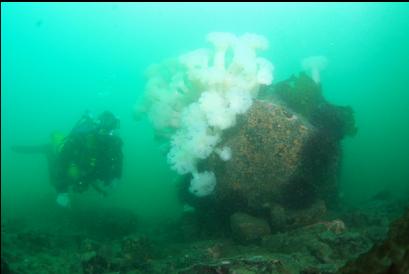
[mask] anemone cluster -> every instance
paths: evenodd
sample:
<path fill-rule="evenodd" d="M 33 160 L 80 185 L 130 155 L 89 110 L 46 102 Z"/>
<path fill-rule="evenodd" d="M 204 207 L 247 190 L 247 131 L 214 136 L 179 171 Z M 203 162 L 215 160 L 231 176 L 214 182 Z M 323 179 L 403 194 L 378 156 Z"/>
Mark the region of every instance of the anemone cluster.
<path fill-rule="evenodd" d="M 207 40 L 214 47 L 195 50 L 182 55 L 178 58 L 150 68 L 148 72 L 148 80 L 145 92 L 146 108 L 149 117 L 159 134 L 169 140 L 170 148 L 167 155 L 167 159 L 171 167 L 180 174 L 193 174 L 189 190 L 197 196 L 205 196 L 213 192 L 216 182 L 216 178 L 213 172 L 198 170 L 197 165 L 199 161 L 207 158 L 213 152 L 217 153 L 223 161 L 228 161 L 234 153 L 229 147 L 219 147 L 223 131 L 235 125 L 237 115 L 246 113 L 252 104 L 261 85 L 268 85 L 272 84 L 274 67 L 267 59 L 257 56 L 258 51 L 267 49 L 268 43 L 266 38 L 259 35 L 247 33 L 239 36 L 229 33 L 214 32 L 207 35 Z"/>

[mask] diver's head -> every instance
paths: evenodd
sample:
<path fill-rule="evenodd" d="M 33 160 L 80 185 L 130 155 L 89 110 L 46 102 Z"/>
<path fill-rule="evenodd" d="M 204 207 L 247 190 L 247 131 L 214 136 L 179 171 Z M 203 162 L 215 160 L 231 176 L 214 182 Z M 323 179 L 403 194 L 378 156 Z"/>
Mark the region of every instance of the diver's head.
<path fill-rule="evenodd" d="M 99 123 L 99 128 L 104 132 L 110 133 L 111 132 L 119 128 L 120 127 L 120 123 L 119 119 L 112 114 L 113 113 L 109 111 L 105 111 L 98 117 Z"/>

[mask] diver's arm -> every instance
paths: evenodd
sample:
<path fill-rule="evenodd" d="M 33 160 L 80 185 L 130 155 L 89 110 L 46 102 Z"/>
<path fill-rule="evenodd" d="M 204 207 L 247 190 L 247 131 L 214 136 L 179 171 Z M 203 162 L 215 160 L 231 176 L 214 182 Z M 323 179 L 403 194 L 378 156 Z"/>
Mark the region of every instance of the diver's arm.
<path fill-rule="evenodd" d="M 13 146 L 11 148 L 14 152 L 28 154 L 46 154 L 48 150 L 48 145 L 39 145 L 35 146 L 21 145 Z"/>

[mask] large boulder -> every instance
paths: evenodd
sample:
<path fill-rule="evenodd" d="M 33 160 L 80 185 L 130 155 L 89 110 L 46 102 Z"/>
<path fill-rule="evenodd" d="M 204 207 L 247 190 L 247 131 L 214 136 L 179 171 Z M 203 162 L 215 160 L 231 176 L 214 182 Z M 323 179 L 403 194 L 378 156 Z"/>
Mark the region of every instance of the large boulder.
<path fill-rule="evenodd" d="M 207 170 L 215 173 L 217 180 L 215 191 L 210 197 L 199 199 L 186 196 L 184 200 L 196 207 L 208 212 L 211 207 L 216 208 L 215 212 L 222 212 L 221 219 L 226 219 L 235 212 L 240 211 L 261 216 L 271 220 L 272 229 L 279 229 L 288 226 L 300 226 L 316 221 L 327 209 L 337 206 L 339 173 L 342 152 L 340 142 L 346 136 L 353 136 L 357 131 L 351 107 L 336 106 L 330 103 L 323 97 L 321 87 L 305 74 L 301 74 L 262 90 L 247 113 L 238 117 L 236 126 L 224 132 L 220 147 L 229 147 L 233 153 L 229 161 L 223 161 L 216 152 L 199 164 L 199 171 Z M 186 177 L 182 189 L 186 190 L 191 178 Z M 305 218 L 307 212 L 314 212 L 314 218 Z M 287 217 L 290 213 L 292 221 Z"/>
<path fill-rule="evenodd" d="M 259 209 L 281 201 L 288 196 L 287 191 L 292 183 L 294 177 L 302 164 L 303 150 L 314 134 L 314 128 L 304 119 L 283 105 L 265 101 L 257 100 L 240 122 L 239 126 L 233 131 L 228 133 L 223 145 L 232 148 L 232 158 L 224 163 L 217 155 L 212 155 L 208 161 L 208 166 L 215 172 L 217 180 L 216 193 L 217 200 L 221 201 L 226 204 L 234 204 L 234 201 L 239 201 L 242 206 L 255 209 Z M 302 191 L 301 188 L 294 191 Z"/>

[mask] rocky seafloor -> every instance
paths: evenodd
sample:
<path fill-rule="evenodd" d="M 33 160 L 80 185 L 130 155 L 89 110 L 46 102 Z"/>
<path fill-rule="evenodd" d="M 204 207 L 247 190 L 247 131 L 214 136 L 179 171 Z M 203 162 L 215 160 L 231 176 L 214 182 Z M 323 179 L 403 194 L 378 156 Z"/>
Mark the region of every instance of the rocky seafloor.
<path fill-rule="evenodd" d="M 87 212 L 59 217 L 65 220 L 49 218 L 50 224 L 34 227 L 23 220 L 2 218 L 1 257 L 2 262 L 1 273 L 133 273 L 339 273 L 403 273 L 408 270 L 409 245 L 404 235 L 407 235 L 409 213 L 401 217 L 407 209 L 408 201 L 382 197 L 378 197 L 355 207 L 343 208 L 336 212 L 328 212 L 321 220 L 311 224 L 279 232 L 266 230 L 262 221 L 254 217 L 239 213 L 231 220 L 231 229 L 225 233 L 204 233 L 200 223 L 197 218 L 192 218 L 192 212 L 188 213 L 178 221 L 159 224 L 148 229 L 141 229 L 136 216 L 126 211 L 114 210 L 91 214 Z M 374 260 L 380 264 L 375 267 L 378 272 L 365 272 L 366 268 L 374 267 Z M 394 225 L 388 228 L 395 221 Z"/>

